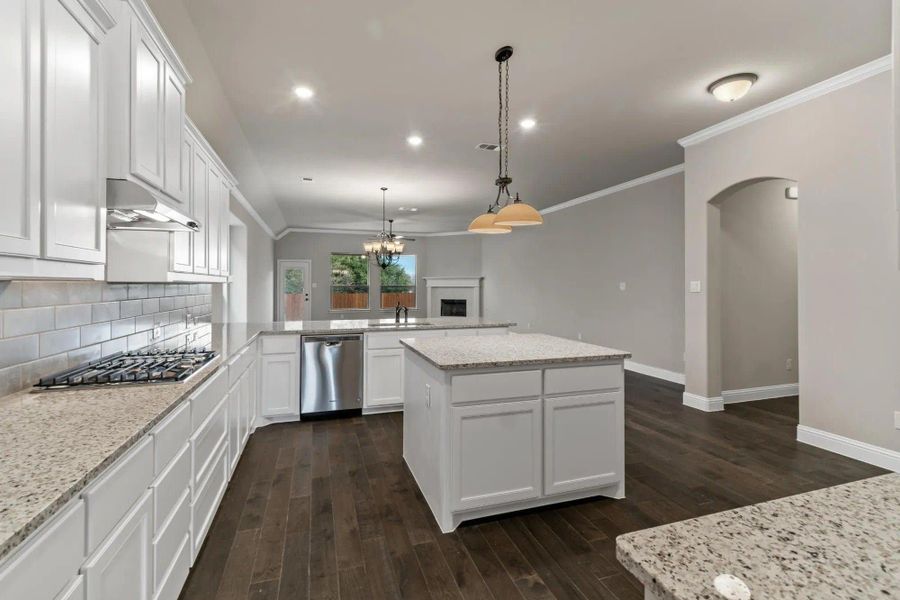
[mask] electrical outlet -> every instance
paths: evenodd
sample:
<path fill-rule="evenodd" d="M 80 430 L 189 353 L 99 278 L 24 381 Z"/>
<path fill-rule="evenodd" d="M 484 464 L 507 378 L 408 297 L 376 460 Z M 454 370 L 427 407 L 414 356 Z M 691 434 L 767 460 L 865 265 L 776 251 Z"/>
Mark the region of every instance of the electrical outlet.
<path fill-rule="evenodd" d="M 425 393 L 425 399 L 426 407 L 429 408 L 431 407 L 431 388 L 429 384 L 426 384 L 425 387 L 426 388 Z"/>
<path fill-rule="evenodd" d="M 580 342 L 582 339 L 582 334 L 583 333 L 579 332 L 577 334 L 577 338 Z"/>
<path fill-rule="evenodd" d="M 702 293 L 702 282 L 698 280 L 694 280 L 689 282 L 689 289 L 690 293 Z"/>
<path fill-rule="evenodd" d="M 793 359 L 791 358 L 787 358 L 786 361 L 786 370 L 790 372 L 793 368 Z"/>
<path fill-rule="evenodd" d="M 622 291 L 626 291 L 627 287 L 627 286 L 626 282 L 619 282 L 619 290 Z"/>
<path fill-rule="evenodd" d="M 894 425 L 896 429 L 900 430 L 900 411 L 896 411 L 894 414 Z"/>
<path fill-rule="evenodd" d="M 155 323 L 153 327 L 151 334 L 151 340 L 155 340 L 160 338 L 162 334 L 162 329 L 159 323 Z"/>

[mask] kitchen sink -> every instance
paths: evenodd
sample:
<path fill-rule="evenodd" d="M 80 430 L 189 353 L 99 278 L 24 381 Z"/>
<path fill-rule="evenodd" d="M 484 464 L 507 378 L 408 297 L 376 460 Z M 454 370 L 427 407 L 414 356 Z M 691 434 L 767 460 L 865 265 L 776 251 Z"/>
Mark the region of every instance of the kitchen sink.
<path fill-rule="evenodd" d="M 370 325 L 370 327 L 377 328 L 399 328 L 408 327 L 425 326 L 429 326 L 433 323 L 425 322 L 406 323 L 400 322 L 402 323 L 379 323 Z"/>

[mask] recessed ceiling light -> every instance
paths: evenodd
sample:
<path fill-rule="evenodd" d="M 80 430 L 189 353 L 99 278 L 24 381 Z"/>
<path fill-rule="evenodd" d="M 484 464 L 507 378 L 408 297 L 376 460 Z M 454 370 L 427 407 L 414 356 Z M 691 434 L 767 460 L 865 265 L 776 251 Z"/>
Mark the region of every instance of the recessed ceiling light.
<path fill-rule="evenodd" d="M 407 143 L 411 146 L 416 147 L 420 146 L 423 142 L 423 138 L 418 135 L 414 134 L 407 137 Z"/>
<path fill-rule="evenodd" d="M 402 206 L 398 208 L 398 211 L 403 212 L 418 212 L 419 209 L 416 207 L 404 207 Z"/>
<path fill-rule="evenodd" d="M 296 97 L 302 100 L 308 100 L 312 99 L 315 94 L 314 90 L 306 86 L 297 86 L 293 88 L 293 92 Z"/>
<path fill-rule="evenodd" d="M 717 99 L 723 102 L 733 102 L 745 96 L 758 79 L 758 75 L 751 73 L 743 73 L 725 77 L 714 82 L 708 87 L 708 91 Z"/>
<path fill-rule="evenodd" d="M 536 125 L 536 120 L 533 118 L 523 118 L 519 123 L 520 127 L 525 130 L 529 130 L 533 129 Z"/>

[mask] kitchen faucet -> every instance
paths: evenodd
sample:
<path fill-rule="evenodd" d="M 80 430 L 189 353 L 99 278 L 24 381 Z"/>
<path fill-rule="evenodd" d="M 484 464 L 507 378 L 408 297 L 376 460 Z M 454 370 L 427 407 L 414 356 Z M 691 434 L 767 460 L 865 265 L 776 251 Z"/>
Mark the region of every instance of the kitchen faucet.
<path fill-rule="evenodd" d="M 400 323 L 400 314 L 402 310 L 404 314 L 404 323 L 408 323 L 408 307 L 404 306 L 398 301 L 397 305 L 395 309 L 395 323 Z"/>

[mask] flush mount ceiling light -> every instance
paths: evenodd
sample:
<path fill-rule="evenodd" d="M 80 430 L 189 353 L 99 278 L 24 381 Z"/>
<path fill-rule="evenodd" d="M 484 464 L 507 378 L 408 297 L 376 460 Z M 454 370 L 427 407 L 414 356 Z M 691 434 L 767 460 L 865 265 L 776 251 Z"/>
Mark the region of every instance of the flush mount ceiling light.
<path fill-rule="evenodd" d="M 508 188 L 513 179 L 508 175 L 509 146 L 509 60 L 513 54 L 513 47 L 505 46 L 497 50 L 494 57 L 498 65 L 498 96 L 499 100 L 498 123 L 498 175 L 495 181 L 497 188 L 497 196 L 486 212 L 473 220 L 469 226 L 468 231 L 476 233 L 495 234 L 510 233 L 511 227 L 520 226 L 540 225 L 544 222 L 539 212 L 531 206 L 521 201 L 517 193 L 514 198 Z"/>
<path fill-rule="evenodd" d="M 393 219 L 386 220 L 386 195 L 387 187 L 380 187 L 383 195 L 382 208 L 382 230 L 374 237 L 363 243 L 365 255 L 373 258 L 383 270 L 399 261 L 399 256 L 404 252 L 404 243 L 399 236 L 393 234 L 392 229 Z M 385 230 L 385 223 L 388 223 L 388 231 Z"/>
<path fill-rule="evenodd" d="M 401 212 L 418 212 L 419 209 L 416 207 L 406 207 L 400 206 L 402 207 L 398 207 L 398 211 Z"/>
<path fill-rule="evenodd" d="M 741 98 L 747 94 L 752 86 L 758 81 L 758 75 L 751 73 L 743 73 L 729 76 L 720 79 L 709 85 L 708 90 L 715 98 L 723 102 L 732 102 Z"/>
<path fill-rule="evenodd" d="M 407 137 L 407 142 L 410 146 L 415 147 L 421 146 L 423 142 L 423 138 L 416 134 L 414 134 Z"/>
<path fill-rule="evenodd" d="M 305 86 L 297 86 L 292 89 L 294 94 L 298 99 L 305 100 L 309 100 L 313 98 L 315 94 L 314 90 L 309 87 Z"/>
<path fill-rule="evenodd" d="M 529 130 L 533 129 L 536 125 L 536 120 L 533 118 L 523 118 L 519 123 L 521 129 L 525 130 Z"/>

